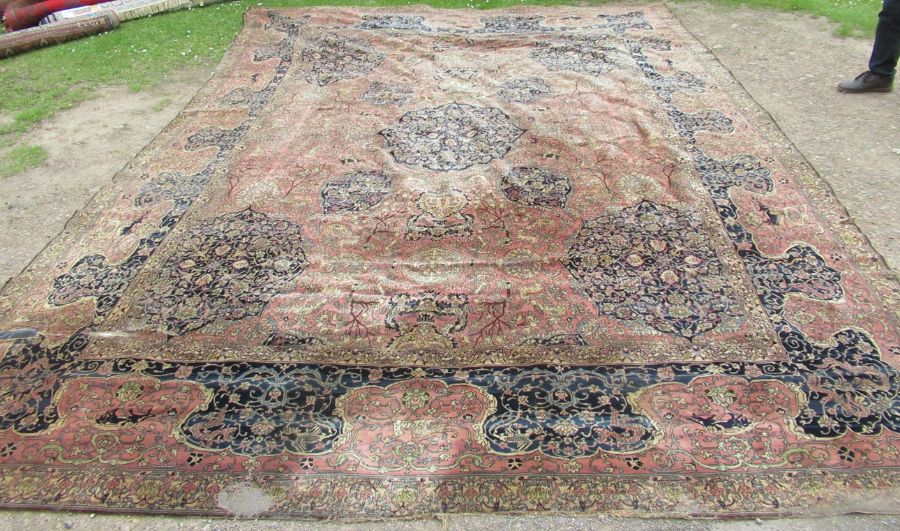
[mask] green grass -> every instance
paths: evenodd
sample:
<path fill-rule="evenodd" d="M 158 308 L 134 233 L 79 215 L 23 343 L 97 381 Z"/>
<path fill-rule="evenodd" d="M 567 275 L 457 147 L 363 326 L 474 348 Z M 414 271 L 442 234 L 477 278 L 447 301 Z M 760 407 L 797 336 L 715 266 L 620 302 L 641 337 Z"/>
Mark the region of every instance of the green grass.
<path fill-rule="evenodd" d="M 38 146 L 21 145 L 13 148 L 0 159 L 0 179 L 11 176 L 41 164 L 47 159 L 47 153 L 42 147 Z"/>
<path fill-rule="evenodd" d="M 15 144 L 21 135 L 36 123 L 97 93 L 98 86 L 125 85 L 136 91 L 150 88 L 164 80 L 168 74 L 184 69 L 217 63 L 241 27 L 243 14 L 248 7 L 263 6 L 268 7 L 332 5 L 395 6 L 423 3 L 437 7 L 486 9 L 519 5 L 556 5 L 578 3 L 564 0 L 243 0 L 183 11 L 127 22 L 115 31 L 31 52 L 0 61 L 0 116 L 6 118 L 6 125 L 0 126 L 0 146 Z M 873 33 L 880 0 L 711 0 L 726 6 L 744 5 L 785 10 L 796 10 L 824 16 L 841 24 L 838 33 L 868 35 Z M 0 167 L 14 168 L 13 151 L 0 156 Z"/>

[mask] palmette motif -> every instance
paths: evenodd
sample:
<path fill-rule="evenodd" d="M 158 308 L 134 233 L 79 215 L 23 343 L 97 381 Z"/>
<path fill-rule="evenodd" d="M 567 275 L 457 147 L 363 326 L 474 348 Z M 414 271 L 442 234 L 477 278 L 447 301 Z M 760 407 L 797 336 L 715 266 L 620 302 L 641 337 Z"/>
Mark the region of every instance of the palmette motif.
<path fill-rule="evenodd" d="M 703 228 L 694 212 L 685 212 L 643 201 L 637 205 L 585 222 L 566 258 L 566 267 L 583 285 L 602 313 L 629 321 L 638 320 L 658 330 L 690 339 L 719 326 L 724 319 L 736 316 L 734 295 L 730 291 L 723 267 L 715 253 L 705 240 Z"/>
<path fill-rule="evenodd" d="M 595 11 L 450 17 L 428 10 L 399 14 L 314 10 L 307 12 L 250 12 L 247 29 L 227 58 L 230 74 L 215 79 L 187 115 L 140 160 L 136 178 L 98 200 L 115 235 L 68 235 L 71 251 L 36 264 L 3 295 L 17 304 L 16 321 L 36 329 L 8 343 L 0 365 L 0 502 L 9 505 L 218 513 L 217 494 L 251 481 L 273 499 L 270 515 L 354 517 L 488 511 L 584 511 L 711 514 L 779 513 L 888 491 L 897 485 L 900 406 L 896 320 L 883 308 L 895 303 L 872 262 L 851 262 L 822 219 L 782 214 L 807 200 L 794 183 L 808 168 L 780 165 L 766 144 L 691 57 L 685 35 L 659 10 L 598 15 Z M 801 324 L 793 309 L 797 300 L 840 325 Z M 814 179 L 806 181 L 828 221 L 844 220 Z M 447 52 L 447 63 L 412 55 L 403 39 Z M 763 206 L 768 233 L 748 223 L 747 197 Z M 523 70 L 497 78 L 492 67 L 511 59 Z M 855 235 L 843 223 L 841 239 L 852 247 Z"/>
<path fill-rule="evenodd" d="M 261 313 L 272 296 L 284 289 L 309 265 L 304 252 L 300 227 L 284 220 L 273 219 L 248 209 L 212 220 L 199 226 L 185 238 L 183 245 L 161 265 L 158 276 L 152 278 L 138 318 L 146 318 L 147 322 L 170 334 L 180 335 L 203 327 L 216 319 L 238 320 Z"/>
<path fill-rule="evenodd" d="M 481 18 L 481 22 L 485 25 L 481 31 L 495 33 L 505 33 L 534 32 L 545 31 L 550 29 L 542 25 L 543 16 L 525 16 L 501 15 Z"/>
<path fill-rule="evenodd" d="M 617 62 L 614 56 L 616 49 L 608 45 L 606 39 L 602 37 L 595 37 L 573 36 L 549 43 L 531 52 L 531 58 L 544 65 L 551 71 L 565 70 L 595 76 L 600 76 L 609 72 L 617 67 Z"/>
<path fill-rule="evenodd" d="M 369 88 L 363 95 L 363 100 L 374 105 L 384 106 L 391 105 L 401 106 L 406 104 L 414 98 L 415 94 L 414 90 L 411 86 L 403 84 L 388 84 L 376 82 L 372 84 Z"/>
<path fill-rule="evenodd" d="M 323 34 L 314 40 L 309 47 L 303 49 L 300 56 L 305 72 L 305 79 L 311 83 L 324 86 L 343 80 L 367 75 L 379 65 L 384 58 L 383 54 L 373 49 L 363 41 L 348 39 L 336 34 Z"/>
<path fill-rule="evenodd" d="M 500 185 L 507 198 L 514 202 L 527 206 L 550 207 L 564 208 L 572 189 L 571 178 L 539 167 L 516 167 L 503 175 Z"/>
<path fill-rule="evenodd" d="M 321 195 L 322 208 L 326 214 L 353 212 L 370 209 L 378 204 L 391 192 L 392 186 L 391 179 L 381 172 L 377 171 L 364 171 L 349 174 L 328 182 L 322 190 Z"/>
<path fill-rule="evenodd" d="M 506 101 L 522 103 L 529 103 L 538 100 L 551 94 L 553 89 L 541 78 L 527 78 L 506 82 L 501 85 L 499 93 L 500 97 Z"/>
<path fill-rule="evenodd" d="M 369 29 L 373 30 L 380 29 L 430 31 L 425 22 L 425 17 L 419 16 L 397 15 L 363 15 L 362 20 L 356 27 L 363 29 Z"/>

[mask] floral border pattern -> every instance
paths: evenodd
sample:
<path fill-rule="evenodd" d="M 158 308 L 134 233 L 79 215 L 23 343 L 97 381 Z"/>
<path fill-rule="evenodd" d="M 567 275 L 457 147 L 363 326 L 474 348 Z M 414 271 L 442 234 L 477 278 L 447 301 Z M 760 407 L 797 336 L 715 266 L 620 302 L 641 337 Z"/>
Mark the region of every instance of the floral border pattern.
<path fill-rule="evenodd" d="M 718 160 L 705 152 L 702 136 L 734 132 L 734 119 L 717 110 L 682 110 L 673 95 L 704 92 L 706 83 L 689 73 L 660 74 L 649 55 L 668 50 L 666 43 L 640 34 L 654 28 L 641 12 L 600 16 L 605 42 L 618 40 L 645 77 L 690 157 L 789 357 L 777 362 L 679 363 L 637 366 L 569 366 L 422 368 L 243 362 L 207 363 L 164 362 L 139 359 L 83 360 L 78 357 L 135 276 L 199 196 L 271 98 L 288 71 L 303 20 L 269 12 L 266 28 L 285 34 L 279 42 L 254 49 L 254 62 L 278 59 L 273 80 L 260 91 L 246 91 L 225 103 L 247 106 L 248 118 L 233 129 L 206 127 L 189 136 L 183 148 L 190 152 L 212 148 L 213 157 L 198 174 L 159 173 L 149 177 L 135 204 L 172 204 L 162 223 L 129 258 L 111 265 L 103 254 L 86 255 L 56 281 L 47 303 L 60 307 L 87 299 L 95 301 L 94 321 L 59 344 L 40 335 L 15 340 L 0 363 L 0 429 L 22 434 L 51 433 L 67 414 L 58 397 L 73 379 L 136 377 L 203 389 L 207 398 L 175 427 L 176 438 L 192 449 L 186 465 L 201 464 L 209 453 L 228 449 L 232 456 L 298 455 L 300 467 L 348 440 L 351 431 L 335 413 L 336 404 L 364 388 L 391 398 L 390 390 L 402 391 L 401 402 L 411 409 L 429 404 L 415 385 L 441 384 L 457 393 L 470 386 L 498 399 L 474 434 L 513 472 L 523 465 L 517 454 L 535 452 L 549 459 L 569 460 L 555 474 L 536 470 L 512 474 L 403 477 L 255 472 L 255 480 L 277 501 L 271 515 L 374 517 L 446 512 L 660 512 L 701 515 L 791 513 L 810 503 L 837 503 L 845 492 L 866 493 L 895 487 L 897 468 L 865 465 L 863 470 L 830 470 L 805 463 L 800 470 L 656 476 L 641 472 L 646 462 L 632 455 L 658 443 L 670 419 L 659 420 L 637 405 L 655 385 L 694 385 L 704 379 L 719 383 L 705 390 L 709 408 L 732 406 L 781 386 L 800 398 L 778 414 L 789 415 L 786 436 L 825 441 L 858 435 L 867 441 L 883 434 L 889 448 L 900 430 L 900 374 L 884 357 L 898 354 L 894 346 L 883 352 L 863 329 L 845 328 L 824 342 L 812 340 L 786 314 L 787 296 L 797 294 L 814 301 L 836 301 L 845 296 L 842 273 L 817 249 L 800 241 L 778 257 L 763 253 L 740 217 L 733 190 L 765 195 L 774 185 L 764 161 L 742 154 Z M 218 513 L 213 496 L 235 482 L 229 474 L 194 474 L 185 469 L 164 473 L 149 469 L 136 474 L 107 467 L 61 469 L 0 464 L 0 483 L 7 484 L 5 505 L 103 508 Z M 465 300 L 443 301 L 437 293 L 399 297 L 394 325 L 400 336 L 425 332 L 450 343 L 467 313 Z M 767 417 L 731 414 L 684 418 L 697 435 L 697 444 L 753 429 L 768 435 Z M 116 393 L 120 405 L 104 413 L 96 422 L 131 428 L 172 413 L 140 410 L 128 405 L 144 391 L 133 386 Z M 466 222 L 465 200 L 454 210 L 424 196 L 418 201 L 423 214 L 410 218 L 411 227 L 427 226 L 431 238 L 454 215 Z M 576 460 L 617 453 L 635 475 L 574 474 L 583 467 Z M 865 455 L 881 455 L 888 464 L 892 456 L 862 445 L 828 448 L 846 468 Z M 411 423 L 399 429 L 412 439 L 397 440 L 396 451 L 410 451 L 433 433 L 429 426 Z M 577 53 L 586 66 L 547 63 L 548 70 L 570 70 L 594 76 L 602 73 L 592 66 L 595 56 Z M 532 32 L 548 28 L 502 22 L 502 32 Z M 29 449 L 10 443 L 0 447 L 0 461 Z M 881 282 L 877 287 L 890 299 L 897 287 Z M 741 385 L 759 389 L 742 398 Z M 753 452 L 726 444 L 719 450 Z M 342 79 L 369 74 L 369 66 Z"/>

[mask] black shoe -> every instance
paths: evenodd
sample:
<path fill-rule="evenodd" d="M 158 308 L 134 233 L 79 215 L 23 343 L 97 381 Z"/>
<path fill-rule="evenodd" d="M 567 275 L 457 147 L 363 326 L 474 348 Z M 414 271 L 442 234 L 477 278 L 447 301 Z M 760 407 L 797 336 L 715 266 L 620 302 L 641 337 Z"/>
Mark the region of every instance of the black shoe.
<path fill-rule="evenodd" d="M 866 71 L 852 80 L 847 80 L 843 81 L 838 84 L 838 91 L 845 93 L 887 92 L 889 92 L 893 89 L 893 79 L 870 71 Z"/>

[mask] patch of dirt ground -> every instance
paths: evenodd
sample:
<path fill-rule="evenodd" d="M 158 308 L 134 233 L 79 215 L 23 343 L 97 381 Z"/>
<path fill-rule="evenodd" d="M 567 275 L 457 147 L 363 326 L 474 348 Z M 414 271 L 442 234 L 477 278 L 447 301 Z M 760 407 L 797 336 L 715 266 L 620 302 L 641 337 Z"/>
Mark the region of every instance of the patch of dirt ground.
<path fill-rule="evenodd" d="M 178 73 L 152 91 L 133 92 L 124 87 L 112 87 L 104 90 L 95 98 L 60 113 L 40 124 L 22 138 L 25 144 L 42 146 L 48 153 L 47 163 L 19 174 L 0 179 L 0 249 L 4 250 L 0 258 L 0 286 L 17 274 L 60 232 L 74 213 L 85 206 L 97 191 L 105 185 L 180 112 L 211 74 L 211 69 Z"/>
<path fill-rule="evenodd" d="M 900 84 L 893 93 L 852 95 L 839 93 L 835 87 L 841 79 L 854 77 L 865 70 L 871 49 L 871 41 L 833 36 L 834 25 L 824 20 L 802 15 L 745 9 L 730 9 L 698 3 L 678 3 L 668 5 L 681 21 L 733 74 L 755 100 L 768 111 L 786 135 L 832 187 L 852 218 L 895 272 L 900 266 L 900 109 Z"/>
<path fill-rule="evenodd" d="M 833 36 L 834 24 L 804 15 L 717 7 L 699 3 L 678 3 L 670 6 L 690 31 L 711 51 L 766 110 L 832 187 L 853 218 L 892 267 L 900 265 L 900 97 L 900 92 L 872 95 L 841 95 L 834 88 L 839 79 L 856 75 L 865 68 L 871 42 Z M 19 272 L 64 226 L 65 222 L 176 115 L 208 77 L 209 71 L 182 74 L 151 92 L 133 93 L 121 88 L 108 88 L 101 97 L 59 114 L 29 135 L 27 142 L 44 146 L 50 156 L 46 165 L 0 181 L 0 249 L 0 284 Z M 464 516 L 416 521 L 346 525 L 322 523 L 141 516 L 117 516 L 43 512 L 0 511 L 0 529 L 192 529 L 215 530 L 248 529 L 476 529 L 679 529 L 795 529 L 821 531 L 851 529 L 898 529 L 896 516 L 853 515 L 816 518 L 732 521 L 684 521 L 599 518 Z M 865 508 L 830 508 L 830 513 L 860 511 L 900 512 L 895 500 L 886 497 Z"/>

